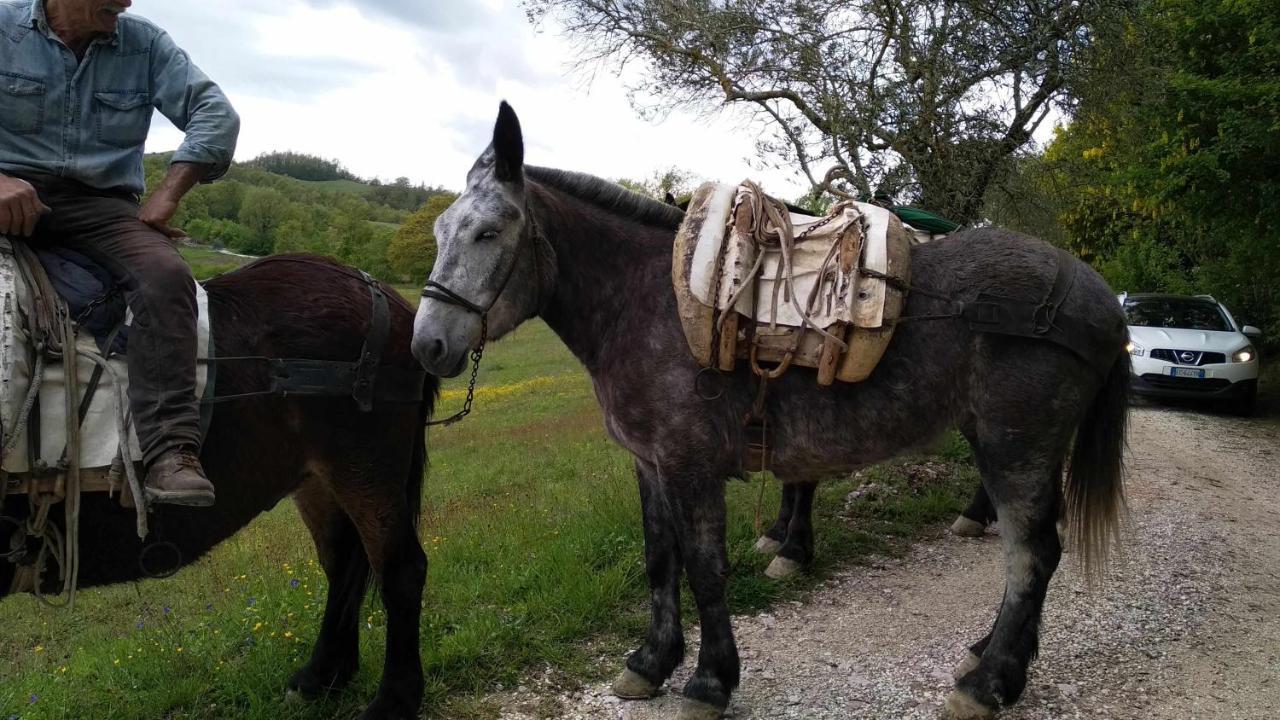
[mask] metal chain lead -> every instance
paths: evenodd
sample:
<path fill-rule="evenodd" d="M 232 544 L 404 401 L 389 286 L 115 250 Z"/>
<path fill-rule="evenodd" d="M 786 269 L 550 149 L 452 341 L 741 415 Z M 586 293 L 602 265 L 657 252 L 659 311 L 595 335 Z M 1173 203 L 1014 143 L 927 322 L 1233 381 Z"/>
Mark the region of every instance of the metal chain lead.
<path fill-rule="evenodd" d="M 481 315 L 481 336 L 480 341 L 476 348 L 470 352 L 470 356 L 472 363 L 472 371 L 468 385 L 467 393 L 461 410 L 450 417 L 440 420 L 428 421 L 427 426 L 441 425 L 446 427 L 463 419 L 471 412 L 474 398 L 474 392 L 481 360 L 487 339 L 487 316 Z"/>

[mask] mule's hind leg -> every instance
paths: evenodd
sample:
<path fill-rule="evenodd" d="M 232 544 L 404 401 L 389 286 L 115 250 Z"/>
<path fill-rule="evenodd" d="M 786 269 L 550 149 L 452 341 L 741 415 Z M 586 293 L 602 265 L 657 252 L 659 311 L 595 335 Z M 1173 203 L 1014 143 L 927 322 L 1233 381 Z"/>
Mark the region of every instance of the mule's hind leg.
<path fill-rule="evenodd" d="M 636 467 L 643 513 L 646 571 L 651 597 L 651 622 L 644 644 L 629 656 L 624 670 L 612 686 L 614 694 L 626 700 L 653 696 L 684 658 L 684 641 L 680 615 L 680 577 L 682 567 L 669 506 L 655 468 L 650 464 L 637 460 Z"/>
<path fill-rule="evenodd" d="M 328 580 L 328 593 L 322 624 L 309 661 L 293 675 L 288 684 L 289 690 L 310 699 L 326 691 L 344 686 L 356 672 L 359 663 L 358 640 L 359 616 L 362 602 L 368 587 L 370 568 L 355 527 L 341 510 L 328 488 L 315 480 L 303 484 L 295 494 L 295 502 L 315 544 L 321 566 Z"/>
<path fill-rule="evenodd" d="M 817 486 L 817 482 L 786 483 L 785 488 L 794 488 L 790 494 L 791 506 L 785 538 L 778 550 L 776 556 L 766 570 L 766 575 L 775 579 L 788 577 L 811 563 L 814 557 L 814 539 L 812 521 L 813 501 Z"/>
<path fill-rule="evenodd" d="M 949 717 L 964 719 L 990 717 L 998 707 L 1016 702 L 1025 688 L 1027 668 L 1037 652 L 1040 618 L 1048 585 L 1061 557 L 1061 547 L 1056 528 L 1059 498 L 1057 469 L 1061 466 L 1056 457 L 1035 457 L 1019 452 L 1017 457 L 981 451 L 978 455 L 979 465 L 1001 523 L 1001 535 L 1006 564 L 1006 586 L 1002 605 L 991 633 L 971 649 L 971 654 L 980 658 L 976 666 L 961 676 L 946 705 Z"/>

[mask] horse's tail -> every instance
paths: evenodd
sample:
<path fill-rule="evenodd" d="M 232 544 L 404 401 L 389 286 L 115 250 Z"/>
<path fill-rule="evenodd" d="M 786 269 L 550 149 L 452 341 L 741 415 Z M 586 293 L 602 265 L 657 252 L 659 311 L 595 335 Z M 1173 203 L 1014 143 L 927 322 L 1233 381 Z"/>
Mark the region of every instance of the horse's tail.
<path fill-rule="evenodd" d="M 426 438 L 427 425 L 432 413 L 439 389 L 439 379 L 429 374 L 425 379 L 418 421 L 415 431 L 409 474 L 406 488 L 408 505 L 413 517 L 415 530 L 420 522 L 424 490 L 425 477 L 428 461 Z"/>
<path fill-rule="evenodd" d="M 1066 485 L 1066 497 L 1071 539 L 1088 575 L 1092 578 L 1099 578 L 1105 569 L 1109 548 L 1118 531 L 1120 522 L 1127 511 L 1123 489 L 1123 454 L 1126 444 L 1130 363 L 1129 353 L 1121 353 L 1112 366 L 1102 386 L 1090 404 L 1077 430 Z"/>

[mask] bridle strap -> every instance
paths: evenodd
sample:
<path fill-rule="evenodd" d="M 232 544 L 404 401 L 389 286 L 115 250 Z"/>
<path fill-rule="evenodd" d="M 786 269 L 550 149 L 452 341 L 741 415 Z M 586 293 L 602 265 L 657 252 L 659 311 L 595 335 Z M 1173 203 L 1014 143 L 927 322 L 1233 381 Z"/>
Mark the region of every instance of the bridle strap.
<path fill-rule="evenodd" d="M 487 309 L 475 304 L 441 284 L 429 279 L 421 293 L 422 297 L 433 299 L 460 306 L 474 313 L 482 316 L 487 313 Z"/>

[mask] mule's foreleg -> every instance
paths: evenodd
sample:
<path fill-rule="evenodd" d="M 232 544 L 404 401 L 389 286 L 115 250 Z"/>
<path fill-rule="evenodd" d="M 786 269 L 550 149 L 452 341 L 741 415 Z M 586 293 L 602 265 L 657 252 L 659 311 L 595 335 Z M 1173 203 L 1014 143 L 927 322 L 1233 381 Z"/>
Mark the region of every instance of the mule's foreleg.
<path fill-rule="evenodd" d="M 1056 478 L 1049 480 L 1051 473 L 1047 468 L 1042 471 L 1016 473 L 1003 476 L 992 494 L 1001 524 L 1001 535 L 1006 564 L 1006 587 L 1002 607 L 984 648 L 977 646 L 981 656 L 977 666 L 957 680 L 957 689 L 947 701 L 948 712 L 955 718 L 987 717 L 998 708 L 1016 702 L 1025 688 L 1028 665 L 1037 653 L 1041 614 L 1049 582 L 1061 558 L 1061 547 L 1055 524 L 1058 516 Z"/>
<path fill-rule="evenodd" d="M 651 621 L 645 643 L 628 657 L 626 668 L 614 683 L 613 690 L 617 696 L 628 699 L 648 698 L 654 694 L 684 658 L 684 640 L 680 614 L 680 574 L 682 569 L 670 508 L 656 470 L 652 465 L 637 460 L 636 466 L 643 516 L 646 570 L 651 596 Z"/>
<path fill-rule="evenodd" d="M 951 526 L 951 530 L 954 534 L 965 537 L 979 537 L 983 535 L 987 527 L 996 521 L 996 512 L 985 488 L 980 482 L 969 505 L 960 515 Z"/>
<path fill-rule="evenodd" d="M 709 472 L 680 472 L 662 477 L 673 512 L 681 554 L 700 618 L 701 642 L 697 668 L 683 690 L 684 700 L 678 720 L 712 720 L 719 718 L 728 705 L 730 695 L 739 684 L 740 664 L 726 600 L 726 587 L 729 568 L 726 547 L 725 480 Z"/>
<path fill-rule="evenodd" d="M 756 542 L 755 549 L 759 553 L 767 555 L 775 555 L 786 542 L 798 489 L 798 484 L 783 482 L 778 514 L 775 521 Z"/>
<path fill-rule="evenodd" d="M 295 495 L 295 502 L 316 546 L 319 561 L 328 581 L 327 599 L 321 627 L 308 662 L 292 676 L 288 683 L 289 690 L 310 699 L 347 684 L 357 670 L 359 662 L 358 635 L 360 608 L 368 587 L 370 568 L 355 527 L 340 509 L 328 489 L 317 484 L 302 485 Z"/>
<path fill-rule="evenodd" d="M 766 570 L 766 574 L 776 579 L 789 576 L 813 562 L 814 556 L 814 538 L 812 520 L 813 502 L 817 486 L 816 482 L 787 483 L 784 487 L 791 490 L 790 495 L 791 506 L 789 520 L 784 542 L 777 551 L 777 555 Z"/>

